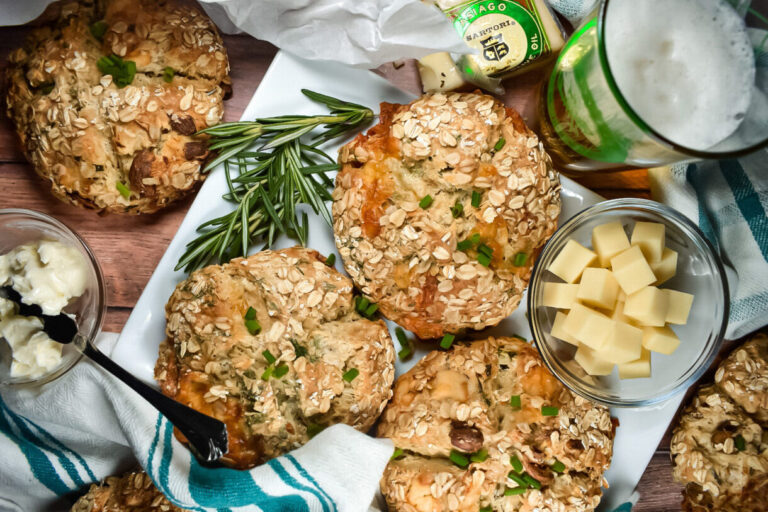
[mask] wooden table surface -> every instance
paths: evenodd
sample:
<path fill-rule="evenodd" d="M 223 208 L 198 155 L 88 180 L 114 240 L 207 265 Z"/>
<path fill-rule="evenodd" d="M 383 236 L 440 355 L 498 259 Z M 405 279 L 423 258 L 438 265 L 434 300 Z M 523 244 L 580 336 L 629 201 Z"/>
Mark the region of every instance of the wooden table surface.
<path fill-rule="evenodd" d="M 97 215 L 93 212 L 73 207 L 56 200 L 26 162 L 19 149 L 17 139 L 8 120 L 3 114 L 0 123 L 0 208 L 29 208 L 54 216 L 74 229 L 85 238 L 96 254 L 106 279 L 108 307 L 104 330 L 119 332 L 124 324 L 150 276 L 181 222 L 191 202 L 189 198 L 160 213 L 150 216 Z M 226 104 L 225 121 L 231 121 L 239 119 L 277 50 L 273 46 L 244 35 L 224 36 L 230 58 L 234 95 Z M 680 510 L 681 487 L 673 482 L 669 454 L 669 432 L 660 444 L 639 486 L 641 498 L 635 510 L 639 512 Z M 605 197 L 649 197 L 648 175 L 644 170 L 609 174 L 588 174 L 576 180 Z M 535 126 L 535 120 L 531 116 L 535 102 L 535 92 L 540 75 L 525 75 L 507 84 L 506 104 L 517 108 Z M 419 92 L 418 74 L 411 62 L 397 69 L 391 64 L 382 66 L 378 72 L 401 87 L 415 93 Z M 9 51 L 22 43 L 28 27 L 0 28 L 0 74 L 4 69 Z"/>

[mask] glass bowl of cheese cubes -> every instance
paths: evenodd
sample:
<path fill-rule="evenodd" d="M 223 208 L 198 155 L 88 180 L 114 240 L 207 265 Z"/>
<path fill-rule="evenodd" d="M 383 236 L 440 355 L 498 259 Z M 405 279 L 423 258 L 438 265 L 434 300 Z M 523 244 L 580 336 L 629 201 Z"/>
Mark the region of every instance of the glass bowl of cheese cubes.
<path fill-rule="evenodd" d="M 529 321 L 535 342 L 547 366 L 571 390 L 588 399 L 610 406 L 635 407 L 661 402 L 686 389 L 708 368 L 720 347 L 727 326 L 729 293 L 722 263 L 710 243 L 692 222 L 674 209 L 654 201 L 638 199 L 616 199 L 599 203 L 570 218 L 551 238 L 536 261 L 528 292 Z"/>

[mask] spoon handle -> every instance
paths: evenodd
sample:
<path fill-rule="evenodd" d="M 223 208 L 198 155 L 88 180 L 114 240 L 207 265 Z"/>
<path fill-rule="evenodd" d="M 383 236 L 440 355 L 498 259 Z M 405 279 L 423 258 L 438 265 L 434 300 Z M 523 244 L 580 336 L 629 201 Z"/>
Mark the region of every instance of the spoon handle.
<path fill-rule="evenodd" d="M 228 445 L 226 425 L 221 421 L 201 413 L 170 398 L 136 378 L 101 352 L 89 342 L 81 339 L 79 345 L 83 353 L 107 371 L 129 386 L 151 404 L 171 422 L 188 440 L 190 449 L 201 462 L 208 465 L 220 459 L 227 451 Z"/>

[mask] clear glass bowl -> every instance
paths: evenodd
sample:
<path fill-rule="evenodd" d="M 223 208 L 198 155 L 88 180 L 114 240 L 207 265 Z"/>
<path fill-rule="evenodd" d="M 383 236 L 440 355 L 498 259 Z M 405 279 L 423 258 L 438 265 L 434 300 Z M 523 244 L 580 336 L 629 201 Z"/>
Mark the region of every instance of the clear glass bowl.
<path fill-rule="evenodd" d="M 69 303 L 63 311 L 75 315 L 80 334 L 92 342 L 100 331 L 105 311 L 105 288 L 102 273 L 97 261 L 89 247 L 81 237 L 61 222 L 45 214 L 25 209 L 0 209 L 0 254 L 6 253 L 19 245 L 43 239 L 56 240 L 78 249 L 89 263 L 90 273 L 84 294 Z M 0 337 L 0 386 L 19 386 L 40 385 L 51 381 L 66 373 L 84 356 L 71 344 L 63 346 L 62 361 L 57 368 L 37 378 L 16 378 L 10 376 L 11 351 L 6 341 Z"/>
<path fill-rule="evenodd" d="M 559 228 L 545 246 L 535 264 L 528 292 L 529 322 L 534 341 L 546 365 L 569 389 L 583 397 L 609 406 L 630 407 L 644 406 L 661 402 L 686 389 L 695 382 L 710 365 L 719 350 L 726 329 L 729 309 L 729 293 L 724 269 L 718 255 L 699 229 L 685 216 L 673 209 L 654 201 L 638 199 L 616 199 L 599 203 L 577 214 Z M 591 232 L 595 226 L 617 220 L 623 224 L 628 234 L 635 221 L 659 222 L 666 226 L 666 246 L 678 252 L 677 275 L 660 286 L 689 293 L 695 296 L 687 325 L 671 326 L 681 340 L 679 348 L 671 355 L 652 353 L 651 378 L 619 380 L 615 367 L 612 374 L 604 377 L 589 377 L 573 359 L 576 347 L 553 337 L 550 333 L 557 309 L 541 306 L 544 282 L 563 282 L 546 269 L 568 241 L 574 239 L 586 247 L 591 247 Z"/>

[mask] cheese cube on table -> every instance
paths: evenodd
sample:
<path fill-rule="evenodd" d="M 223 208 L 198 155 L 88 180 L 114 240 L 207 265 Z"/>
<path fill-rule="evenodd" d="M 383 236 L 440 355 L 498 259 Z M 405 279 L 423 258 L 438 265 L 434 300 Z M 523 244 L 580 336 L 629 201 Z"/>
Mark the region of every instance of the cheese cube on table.
<path fill-rule="evenodd" d="M 566 314 L 562 312 L 558 311 L 556 314 L 551 330 L 551 335 L 556 338 L 573 345 L 578 347 L 579 343 L 575 338 L 565 331 L 563 325 L 566 318 Z"/>
<path fill-rule="evenodd" d="M 643 347 L 649 350 L 667 355 L 671 354 L 678 348 L 680 341 L 672 329 L 665 327 L 645 327 L 643 330 Z"/>
<path fill-rule="evenodd" d="M 573 283 L 581 276 L 584 269 L 594 262 L 597 258 L 597 254 L 571 239 L 566 244 L 548 268 L 548 270 L 568 283 Z"/>
<path fill-rule="evenodd" d="M 636 360 L 621 364 L 618 365 L 619 378 L 624 379 L 647 378 L 651 376 L 651 355 L 649 350 L 643 348 L 642 350 L 641 357 Z"/>
<path fill-rule="evenodd" d="M 664 291 L 668 297 L 668 307 L 665 322 L 672 324 L 677 324 L 681 325 L 686 324 L 690 311 L 694 297 L 693 295 L 675 290 L 665 289 Z"/>
<path fill-rule="evenodd" d="M 570 309 L 572 304 L 576 301 L 576 296 L 580 285 L 563 283 L 545 282 L 544 284 L 542 305 L 546 307 L 551 307 L 559 309 Z"/>
<path fill-rule="evenodd" d="M 582 344 L 587 346 L 592 349 L 599 350 L 604 344 L 608 334 L 611 320 L 605 315 L 579 303 L 574 303 L 563 323 L 563 329 Z"/>
<path fill-rule="evenodd" d="M 621 364 L 635 360 L 641 357 L 643 336 L 643 330 L 639 328 L 626 323 L 615 321 L 611 321 L 610 329 L 606 340 L 601 349 L 597 350 L 597 356 L 601 359 L 610 363 Z"/>
<path fill-rule="evenodd" d="M 619 289 L 619 286 L 611 271 L 601 268 L 586 268 L 583 272 L 576 297 L 585 304 L 606 309 L 612 309 L 615 305 Z"/>
<path fill-rule="evenodd" d="M 652 286 L 648 286 L 628 296 L 624 305 L 623 314 L 633 320 L 644 326 L 665 326 L 669 300 L 669 296 L 666 291 Z"/>
<path fill-rule="evenodd" d="M 678 258 L 678 253 L 675 251 L 668 248 L 664 248 L 661 259 L 657 262 L 650 262 L 649 264 L 657 279 L 653 284 L 657 286 L 667 281 L 675 276 Z"/>
<path fill-rule="evenodd" d="M 614 276 L 623 290 L 627 295 L 631 294 L 656 281 L 656 277 L 646 260 L 641 250 L 638 246 L 633 246 L 611 259 L 611 265 Z"/>
<path fill-rule="evenodd" d="M 592 232 L 592 245 L 593 249 L 598 255 L 599 265 L 602 267 L 608 267 L 612 258 L 630 247 L 630 243 L 625 231 L 621 223 L 617 221 L 596 226 Z"/>
<path fill-rule="evenodd" d="M 588 374 L 594 376 L 609 375 L 613 369 L 613 364 L 599 358 L 597 352 L 584 345 L 580 345 L 575 354 L 574 359 L 584 370 Z"/>
<path fill-rule="evenodd" d="M 470 85 L 464 78 L 448 52 L 438 52 L 419 59 L 417 64 L 424 92 L 453 91 Z"/>
<path fill-rule="evenodd" d="M 656 262 L 661 260 L 663 251 L 665 247 L 665 226 L 659 223 L 643 222 L 637 222 L 634 227 L 631 238 L 631 245 L 640 247 L 648 262 Z"/>

